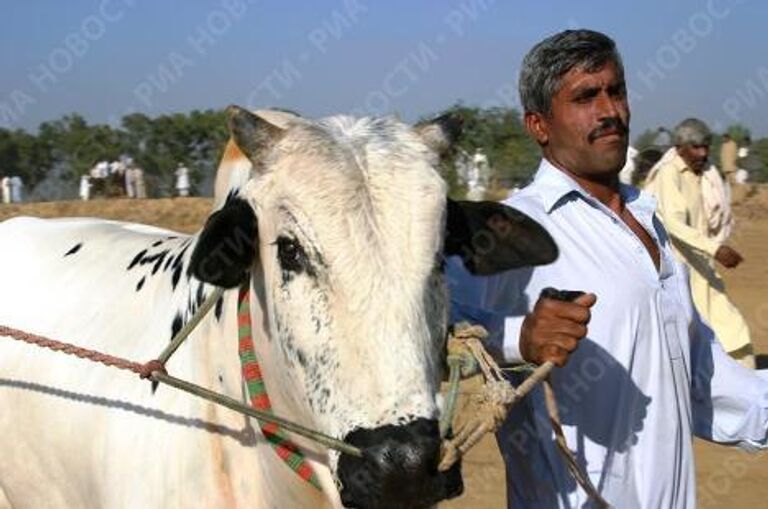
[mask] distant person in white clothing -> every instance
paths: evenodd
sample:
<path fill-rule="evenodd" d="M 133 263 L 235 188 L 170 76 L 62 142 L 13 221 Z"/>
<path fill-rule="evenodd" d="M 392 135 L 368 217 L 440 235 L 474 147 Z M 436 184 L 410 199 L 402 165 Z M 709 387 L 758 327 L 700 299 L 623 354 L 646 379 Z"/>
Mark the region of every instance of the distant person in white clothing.
<path fill-rule="evenodd" d="M 136 193 L 134 198 L 143 199 L 147 197 L 144 173 L 143 169 L 135 165 L 134 170 L 134 180 Z"/>
<path fill-rule="evenodd" d="M 6 176 L 0 178 L 0 186 L 2 198 L 2 203 L 7 204 L 11 204 L 11 196 L 10 177 Z"/>
<path fill-rule="evenodd" d="M 126 196 L 130 199 L 136 198 L 136 193 L 135 172 L 134 167 L 130 166 L 125 170 L 124 176 Z"/>
<path fill-rule="evenodd" d="M 189 171 L 187 167 L 182 163 L 178 163 L 177 169 L 175 170 L 176 182 L 175 187 L 177 191 L 177 195 L 180 197 L 185 197 L 189 196 L 190 188 L 190 184 Z"/>
<path fill-rule="evenodd" d="M 82 201 L 88 201 L 90 197 L 90 187 L 91 189 L 90 179 L 89 175 L 81 175 L 79 187 L 79 196 Z"/>
<path fill-rule="evenodd" d="M 749 179 L 749 169 L 745 166 L 749 166 L 749 162 L 751 141 L 751 137 L 747 134 L 742 142 L 742 143 L 737 152 L 738 157 L 737 162 L 738 168 L 735 173 L 734 178 L 734 183 L 739 184 L 745 184 Z"/>
<path fill-rule="evenodd" d="M 11 203 L 21 203 L 23 200 L 23 182 L 20 176 L 14 176 L 10 178 Z"/>

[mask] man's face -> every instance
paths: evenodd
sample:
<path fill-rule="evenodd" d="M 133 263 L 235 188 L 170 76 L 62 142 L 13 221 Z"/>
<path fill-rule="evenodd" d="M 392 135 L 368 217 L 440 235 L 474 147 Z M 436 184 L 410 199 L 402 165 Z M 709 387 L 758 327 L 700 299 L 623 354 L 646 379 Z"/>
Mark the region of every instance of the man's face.
<path fill-rule="evenodd" d="M 688 144 L 684 145 L 678 145 L 677 148 L 678 153 L 688 167 L 692 169 L 697 174 L 701 174 L 706 167 L 709 155 L 710 145 L 708 144 Z"/>
<path fill-rule="evenodd" d="M 581 177 L 609 177 L 617 175 L 625 163 L 628 141 L 628 130 L 630 115 L 626 94 L 626 84 L 613 63 L 608 63 L 595 72 L 587 72 L 581 68 L 573 68 L 562 77 L 559 90 L 552 100 L 551 114 L 547 115 L 540 113 L 526 113 L 526 125 L 542 147 L 545 156 L 557 166 Z"/>

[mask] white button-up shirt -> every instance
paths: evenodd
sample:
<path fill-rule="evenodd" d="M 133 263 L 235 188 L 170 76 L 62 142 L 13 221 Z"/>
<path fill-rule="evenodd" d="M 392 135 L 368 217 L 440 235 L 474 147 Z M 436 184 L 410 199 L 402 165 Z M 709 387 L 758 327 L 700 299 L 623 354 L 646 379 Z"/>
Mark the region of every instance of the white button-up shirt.
<path fill-rule="evenodd" d="M 543 160 L 533 183 L 505 202 L 536 219 L 555 239 L 561 254 L 552 265 L 509 271 L 493 277 L 474 277 L 467 273 L 457 258 L 449 260 L 447 273 L 453 301 L 452 320 L 467 319 L 484 324 L 491 332 L 490 346 L 497 356 L 510 363 L 522 361 L 518 345 L 521 324 L 546 286 L 597 294 L 588 333 L 563 369 L 554 369 L 552 380 L 568 445 L 599 491 L 612 506 L 620 508 L 695 508 L 695 474 L 691 435 L 750 448 L 765 447 L 768 424 L 768 380 L 730 360 L 692 307 L 685 269 L 675 261 L 665 230 L 655 216 L 655 199 L 623 184 L 620 190 L 630 211 L 654 239 L 660 249 L 661 265 L 658 271 L 643 244 L 616 214 L 588 194 L 570 177 Z M 512 410 L 497 438 L 507 467 L 509 506 L 519 508 L 580 507 L 589 500 L 569 475 L 556 448 L 541 388 Z"/>

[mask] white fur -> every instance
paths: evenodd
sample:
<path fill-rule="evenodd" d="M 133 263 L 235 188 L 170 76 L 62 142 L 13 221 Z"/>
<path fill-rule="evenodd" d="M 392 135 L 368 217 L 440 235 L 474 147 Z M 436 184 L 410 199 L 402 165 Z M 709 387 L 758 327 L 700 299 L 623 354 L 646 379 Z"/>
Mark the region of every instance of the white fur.
<path fill-rule="evenodd" d="M 434 267 L 441 245 L 446 188 L 434 168 L 435 156 L 416 133 L 393 119 L 359 119 L 336 117 L 317 122 L 292 120 L 258 175 L 244 158 L 224 159 L 217 178 L 215 207 L 220 209 L 228 192 L 235 188 L 253 206 L 259 220 L 258 257 L 252 276 L 254 334 L 269 393 L 276 413 L 340 438 L 353 430 L 437 417 L 438 357 L 445 327 L 446 302 L 442 276 Z M 334 476 L 336 456 L 319 446 L 300 439 L 324 485 L 323 495 L 301 482 L 263 442 L 257 424 L 230 411 L 162 386 L 155 395 L 135 376 L 0 337 L 0 489 L 14 508 L 85 508 L 340 507 Z M 93 219 L 45 220 L 22 218 L 0 224 L 0 323 L 139 361 L 155 358 L 170 338 L 170 325 L 179 310 L 188 320 L 200 283 L 183 275 L 173 291 L 170 271 L 161 268 L 152 276 L 153 263 L 127 268 L 138 252 L 148 248 L 148 256 L 167 248 L 178 255 L 186 241 L 185 270 L 196 238 L 146 227 Z M 243 394 L 236 342 L 236 290 L 225 293 L 221 321 L 210 315 L 169 363 L 170 373 L 239 398 Z M 316 275 L 296 274 L 286 282 L 278 263 L 275 242 L 280 235 L 298 239 L 315 263 Z M 78 242 L 83 245 L 75 254 L 64 256 Z M 141 290 L 135 290 L 142 275 L 147 277 Z"/>

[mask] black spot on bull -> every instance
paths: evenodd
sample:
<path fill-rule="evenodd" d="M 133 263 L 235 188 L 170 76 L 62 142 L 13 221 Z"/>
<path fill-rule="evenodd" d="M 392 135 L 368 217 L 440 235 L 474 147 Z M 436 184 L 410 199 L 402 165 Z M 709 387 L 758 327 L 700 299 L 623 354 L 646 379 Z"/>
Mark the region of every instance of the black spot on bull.
<path fill-rule="evenodd" d="M 217 320 L 218 321 L 222 320 L 221 319 L 223 308 L 223 297 L 219 297 L 219 298 L 216 303 L 215 310 L 215 316 Z"/>
<path fill-rule="evenodd" d="M 145 282 L 146 277 L 142 277 L 138 283 L 137 282 L 136 290 L 137 292 L 141 290 Z"/>
<path fill-rule="evenodd" d="M 157 273 L 165 258 L 169 252 L 170 251 L 167 250 L 160 252 L 157 256 L 155 263 L 155 264 L 152 270 L 152 274 L 156 274 Z"/>
<path fill-rule="evenodd" d="M 147 253 L 147 249 L 145 249 L 136 254 L 136 255 L 128 265 L 126 270 L 130 270 L 134 268 L 143 258 Z"/>
<path fill-rule="evenodd" d="M 204 284 L 200 283 L 197 289 L 195 303 L 197 308 L 199 308 L 203 303 L 205 296 L 204 297 L 203 285 Z"/>
<path fill-rule="evenodd" d="M 235 187 L 237 188 L 230 189 L 230 190 L 227 195 L 225 201 L 225 205 L 230 203 L 231 202 L 236 198 L 239 196 L 239 188 Z"/>
<path fill-rule="evenodd" d="M 188 243 L 179 253 L 175 258 L 171 266 L 172 268 L 172 280 L 171 278 L 172 288 L 175 290 L 181 277 L 182 273 L 184 270 L 184 257 L 189 247 Z"/>
<path fill-rule="evenodd" d="M 318 414 L 333 414 L 336 410 L 336 406 L 330 404 L 331 393 L 327 385 L 327 379 L 333 376 L 338 369 L 338 361 L 331 360 L 332 354 L 327 350 L 311 355 L 309 359 L 299 350 L 297 357 L 300 364 L 304 367 L 305 375 L 305 386 L 309 404 L 313 411 Z"/>
<path fill-rule="evenodd" d="M 172 286 L 173 290 L 175 290 L 177 286 L 181 276 L 183 269 L 183 265 L 179 264 L 174 268 L 172 276 Z"/>
<path fill-rule="evenodd" d="M 257 219 L 252 208 L 245 200 L 233 198 L 221 209 L 210 216 L 198 239 L 190 260 L 188 275 L 193 275 L 199 280 L 225 288 L 235 288 L 245 281 L 256 256 L 255 245 L 258 233 Z"/>
<path fill-rule="evenodd" d="M 180 312 L 175 315 L 171 327 L 171 339 L 173 339 L 181 329 L 183 325 L 183 318 Z"/>
<path fill-rule="evenodd" d="M 79 243 L 74 246 L 68 251 L 66 252 L 64 256 L 69 256 L 74 254 L 78 252 L 81 248 L 83 244 L 81 243 Z"/>

